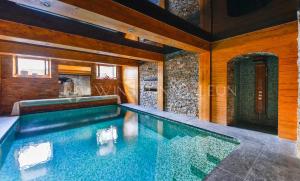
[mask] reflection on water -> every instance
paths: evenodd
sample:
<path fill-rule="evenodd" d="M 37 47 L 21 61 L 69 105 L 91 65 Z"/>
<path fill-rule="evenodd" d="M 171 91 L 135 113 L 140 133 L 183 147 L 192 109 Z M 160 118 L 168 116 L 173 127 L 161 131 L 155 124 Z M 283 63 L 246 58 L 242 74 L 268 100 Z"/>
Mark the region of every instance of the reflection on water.
<path fill-rule="evenodd" d="M 127 112 L 125 115 L 124 120 L 123 131 L 123 135 L 125 139 L 130 140 L 136 138 L 138 135 L 138 115 L 135 113 L 131 112 Z"/>
<path fill-rule="evenodd" d="M 26 181 L 33 180 L 34 180 L 41 177 L 46 175 L 47 173 L 47 168 L 43 167 L 44 168 L 37 169 L 33 169 L 21 170 L 21 176 L 22 180 Z"/>
<path fill-rule="evenodd" d="M 102 145 L 99 147 L 98 154 L 100 156 L 106 156 L 110 154 L 115 154 L 116 152 L 116 147 L 114 143 L 112 142 L 110 142 L 104 145 Z"/>
<path fill-rule="evenodd" d="M 157 132 L 161 135 L 163 135 L 163 126 L 164 126 L 162 121 L 159 121 L 158 119 L 157 124 Z"/>
<path fill-rule="evenodd" d="M 116 142 L 117 138 L 118 138 L 117 129 L 116 127 L 112 126 L 109 128 L 101 129 L 97 131 L 96 136 L 97 134 L 97 142 L 100 146 L 101 145 L 108 143 L 112 141 Z"/>
<path fill-rule="evenodd" d="M 45 163 L 51 160 L 53 151 L 52 146 L 50 142 L 43 142 L 45 143 L 33 144 L 27 145 L 21 148 L 17 153 L 17 158 L 20 170 L 25 170 L 29 168 L 33 167 L 37 165 Z"/>
<path fill-rule="evenodd" d="M 116 153 L 116 148 L 115 144 L 117 141 L 118 136 L 117 129 L 115 126 L 110 126 L 110 128 L 101 129 L 97 131 L 96 135 L 97 141 L 98 146 L 99 144 L 99 149 L 97 154 L 101 156 L 105 156 L 107 155 Z"/>

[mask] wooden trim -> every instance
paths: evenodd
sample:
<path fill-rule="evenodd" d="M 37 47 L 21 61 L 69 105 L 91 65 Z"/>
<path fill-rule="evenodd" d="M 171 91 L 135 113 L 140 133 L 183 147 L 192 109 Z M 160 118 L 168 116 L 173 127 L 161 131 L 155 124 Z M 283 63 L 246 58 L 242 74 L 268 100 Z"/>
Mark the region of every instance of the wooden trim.
<path fill-rule="evenodd" d="M 45 47 L 33 45 L 4 41 L 0 41 L 0 54 L 17 55 L 15 54 L 24 56 L 25 55 L 41 57 L 45 57 L 53 59 L 69 60 L 81 62 L 96 63 L 112 64 L 116 65 L 120 65 L 139 66 L 139 61 L 123 58 L 96 54 L 81 52 L 70 50 L 66 50 L 49 47 Z"/>
<path fill-rule="evenodd" d="M 16 0 L 11 0 L 11 1 L 52 13 L 100 26 L 126 33 L 131 33 L 137 36 L 159 43 L 182 49 L 199 53 L 209 49 L 209 42 L 201 38 L 183 31 L 177 28 L 155 19 L 111 0 L 91 0 L 87 3 L 81 0 L 64 0 L 56 1 L 58 0 L 51 1 L 51 5 L 48 7 L 44 6 L 40 1 Z"/>
<path fill-rule="evenodd" d="M 287 23 L 271 27 L 248 33 L 236 36 L 221 40 L 212 42 L 212 46 L 213 50 L 218 50 L 222 49 L 231 48 L 239 46 L 246 45 L 252 41 L 256 42 L 258 41 L 262 42 L 266 39 L 275 38 L 278 36 L 282 36 L 283 34 L 287 34 L 294 33 L 295 31 L 295 27 L 298 27 L 298 23 L 297 21 L 293 21 Z"/>
<path fill-rule="evenodd" d="M 51 78 L 51 60 L 49 58 L 39 57 L 21 56 L 14 56 L 13 59 L 13 77 L 20 78 Z M 27 59 L 32 60 L 38 60 L 43 61 L 48 64 L 48 69 L 45 65 L 45 75 L 22 75 L 18 73 L 19 69 L 18 65 L 19 61 L 19 58 Z"/>
<path fill-rule="evenodd" d="M 76 66 L 72 65 L 58 64 L 58 74 L 66 74 L 75 75 L 73 74 L 78 75 L 89 75 L 90 77 L 91 73 L 91 66 Z"/>
<path fill-rule="evenodd" d="M 163 61 L 163 55 L 159 53 L 144 50 L 130 47 L 113 43 L 100 40 L 93 39 L 71 34 L 56 31 L 38 27 L 22 24 L 4 20 L 0 20 L 0 40 L 11 41 L 49 47 L 71 50 L 104 55 L 138 60 L 147 61 Z"/>
<path fill-rule="evenodd" d="M 157 106 L 159 110 L 163 111 L 164 109 L 164 62 L 158 62 L 158 71 L 157 92 L 158 90 L 157 95 Z"/>
<path fill-rule="evenodd" d="M 197 55 L 199 56 L 199 84 L 199 106 L 198 104 L 199 110 L 199 119 L 205 121 L 210 121 L 210 61 L 211 55 L 210 57 L 210 52 L 207 52 L 205 53 Z"/>
<path fill-rule="evenodd" d="M 139 41 L 139 37 L 138 37 L 135 35 L 128 33 L 126 33 L 125 36 L 125 38 L 131 40 L 135 41 Z"/>

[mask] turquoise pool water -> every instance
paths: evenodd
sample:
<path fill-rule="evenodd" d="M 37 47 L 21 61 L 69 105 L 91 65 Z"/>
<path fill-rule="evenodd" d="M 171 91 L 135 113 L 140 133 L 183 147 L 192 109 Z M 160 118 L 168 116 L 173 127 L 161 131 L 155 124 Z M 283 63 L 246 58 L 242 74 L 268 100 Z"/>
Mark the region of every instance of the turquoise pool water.
<path fill-rule="evenodd" d="M 238 143 L 235 139 L 213 133 L 142 113 L 135 112 L 116 106 L 99 107 L 44 113 L 22 116 L 20 120 L 20 126 L 19 131 L 1 167 L 0 176 L 0 181 L 21 180 L 89 180 L 119 180 L 175 180 L 179 181 L 202 180 L 227 156 L 237 147 Z"/>

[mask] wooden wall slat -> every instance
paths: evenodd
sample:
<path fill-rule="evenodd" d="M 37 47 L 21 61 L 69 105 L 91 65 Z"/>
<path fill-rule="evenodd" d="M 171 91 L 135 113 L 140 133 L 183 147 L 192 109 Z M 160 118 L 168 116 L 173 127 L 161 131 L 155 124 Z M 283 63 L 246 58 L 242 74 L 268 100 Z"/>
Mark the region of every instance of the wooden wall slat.
<path fill-rule="evenodd" d="M 205 52 L 207 53 L 199 54 L 199 89 L 199 105 L 198 103 L 199 111 L 199 119 L 205 121 L 209 121 L 210 119 L 210 65 L 211 67 L 210 62 L 211 55 L 210 57 L 210 52 Z"/>
<path fill-rule="evenodd" d="M 122 66 L 122 84 L 123 84 L 126 97 L 128 103 L 137 104 L 138 104 L 138 93 L 139 95 L 138 85 L 139 81 L 138 76 L 138 67 L 126 66 Z"/>

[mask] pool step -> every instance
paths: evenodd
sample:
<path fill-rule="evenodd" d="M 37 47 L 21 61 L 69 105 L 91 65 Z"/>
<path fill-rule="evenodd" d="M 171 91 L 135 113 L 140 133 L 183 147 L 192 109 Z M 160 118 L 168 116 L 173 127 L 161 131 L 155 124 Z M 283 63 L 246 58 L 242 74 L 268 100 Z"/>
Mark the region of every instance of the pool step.
<path fill-rule="evenodd" d="M 177 181 L 184 180 L 202 180 L 208 174 L 233 150 L 236 145 L 233 143 L 226 142 L 211 136 L 204 137 L 202 136 L 197 136 L 193 137 L 189 136 L 184 136 L 182 137 L 178 136 L 159 146 L 157 162 L 159 171 L 158 170 L 157 180 L 165 180 L 165 178 L 172 178 Z"/>

